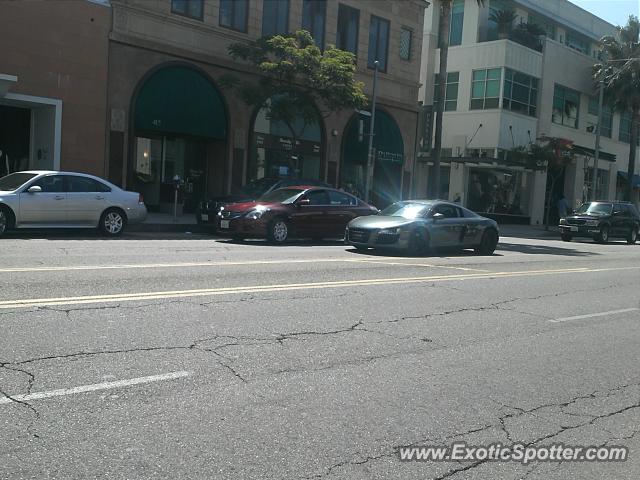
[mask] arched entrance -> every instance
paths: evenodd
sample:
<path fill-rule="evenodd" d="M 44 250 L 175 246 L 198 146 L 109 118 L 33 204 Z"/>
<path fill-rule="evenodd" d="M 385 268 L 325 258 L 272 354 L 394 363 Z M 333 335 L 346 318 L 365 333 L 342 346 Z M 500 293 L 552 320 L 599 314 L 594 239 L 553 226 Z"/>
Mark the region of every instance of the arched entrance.
<path fill-rule="evenodd" d="M 226 156 L 227 116 L 222 97 L 216 88 L 204 74 L 193 68 L 178 65 L 164 67 L 151 74 L 140 87 L 133 106 L 133 122 L 134 136 L 133 159 L 129 164 L 129 186 L 142 193 L 150 210 L 172 211 L 174 196 L 174 178 L 179 176 L 183 183 L 179 200 L 185 212 L 192 212 L 198 202 L 208 191 L 222 191 L 224 183 L 224 163 Z"/>
<path fill-rule="evenodd" d="M 395 121 L 389 114 L 382 110 L 376 109 L 375 127 L 373 144 L 375 157 L 372 190 L 370 199 L 373 204 L 379 207 L 384 207 L 401 198 L 402 176 L 404 157 L 404 147 L 401 132 Z M 364 197 L 367 160 L 368 138 L 370 118 L 355 115 L 346 127 L 343 139 L 343 149 L 340 179 L 340 186 L 357 194 Z"/>
<path fill-rule="evenodd" d="M 323 152 L 322 131 L 322 119 L 319 113 L 316 118 L 308 119 L 298 117 L 288 126 L 282 121 L 277 121 L 269 117 L 268 108 L 262 108 L 257 113 L 254 119 L 251 138 L 251 148 L 247 171 L 247 182 L 268 178 L 288 177 L 306 179 L 322 179 L 322 156 Z"/>

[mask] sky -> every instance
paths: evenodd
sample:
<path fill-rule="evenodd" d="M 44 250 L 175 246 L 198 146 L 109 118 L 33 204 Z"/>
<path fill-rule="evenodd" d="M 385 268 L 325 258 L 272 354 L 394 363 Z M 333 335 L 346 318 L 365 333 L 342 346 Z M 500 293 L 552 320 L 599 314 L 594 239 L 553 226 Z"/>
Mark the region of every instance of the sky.
<path fill-rule="evenodd" d="M 569 0 L 573 3 L 607 21 L 615 25 L 625 25 L 630 14 L 640 16 L 640 0 Z"/>

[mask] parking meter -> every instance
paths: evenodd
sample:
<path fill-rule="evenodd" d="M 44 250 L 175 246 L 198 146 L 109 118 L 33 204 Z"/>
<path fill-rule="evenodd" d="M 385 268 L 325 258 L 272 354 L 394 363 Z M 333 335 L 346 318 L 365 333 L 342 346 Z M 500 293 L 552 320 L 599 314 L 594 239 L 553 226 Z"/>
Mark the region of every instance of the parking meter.
<path fill-rule="evenodd" d="M 173 177 L 174 185 L 174 222 L 177 222 L 177 212 L 178 196 L 178 192 L 180 188 L 181 182 L 181 178 L 178 174 Z"/>

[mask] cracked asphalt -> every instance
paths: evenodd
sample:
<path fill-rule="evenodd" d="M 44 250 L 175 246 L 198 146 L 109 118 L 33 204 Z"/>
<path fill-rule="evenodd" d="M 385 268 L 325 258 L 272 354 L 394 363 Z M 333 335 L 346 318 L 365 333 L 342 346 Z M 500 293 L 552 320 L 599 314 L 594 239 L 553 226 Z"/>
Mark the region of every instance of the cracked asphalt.
<path fill-rule="evenodd" d="M 91 233 L 14 234 L 0 240 L 0 479 L 6 479 L 446 479 L 581 479 L 640 479 L 640 246 L 504 237 L 494 257 L 479 257 L 470 253 L 440 252 L 420 258 L 356 252 L 336 242 L 299 242 L 281 248 L 254 241 L 238 244 L 202 235 L 130 234 L 118 240 L 105 240 Z M 454 442 L 481 445 L 491 444 L 628 446 L 629 460 L 615 463 L 557 462 L 399 462 L 399 447 L 448 444 Z M 160 375 L 186 371 L 190 375 L 163 381 L 69 391 L 44 399 L 34 394 Z M 165 298 L 127 299 L 125 295 L 181 291 Z M 45 299 L 34 306 L 12 306 L 14 301 Z M 216 294 L 193 294 L 201 289 L 214 289 Z M 97 295 L 114 295 L 110 300 L 92 299 Z"/>

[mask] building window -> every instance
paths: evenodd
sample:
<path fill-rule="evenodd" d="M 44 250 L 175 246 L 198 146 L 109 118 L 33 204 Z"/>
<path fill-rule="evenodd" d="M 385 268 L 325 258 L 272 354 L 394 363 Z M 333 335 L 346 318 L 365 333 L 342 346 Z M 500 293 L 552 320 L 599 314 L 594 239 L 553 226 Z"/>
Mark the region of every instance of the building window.
<path fill-rule="evenodd" d="M 580 97 L 580 93 L 556 84 L 554 94 L 553 105 L 552 122 L 557 124 L 578 129 L 578 124 Z"/>
<path fill-rule="evenodd" d="M 586 39 L 570 31 L 566 32 L 565 44 L 570 48 L 587 55 L 590 55 L 590 42 Z"/>
<path fill-rule="evenodd" d="M 402 27 L 400 33 L 400 49 L 399 54 L 401 59 L 409 61 L 411 60 L 412 38 L 412 30 L 407 28 Z"/>
<path fill-rule="evenodd" d="M 360 11 L 357 9 L 341 4 L 340 3 L 338 11 L 337 36 L 336 41 L 336 45 L 339 49 L 350 52 L 357 56 L 359 28 L 359 19 Z"/>
<path fill-rule="evenodd" d="M 464 8 L 465 0 L 454 0 L 451 7 L 450 33 L 449 44 L 453 46 L 461 45 L 462 41 L 463 26 L 464 20 Z"/>
<path fill-rule="evenodd" d="M 535 117 L 537 113 L 538 79 L 506 68 L 505 73 L 505 77 L 503 101 L 503 108 L 515 112 Z"/>
<path fill-rule="evenodd" d="M 461 45 L 462 41 L 463 26 L 464 20 L 464 6 L 465 0 L 454 0 L 451 6 L 450 23 L 449 45 L 454 46 Z M 441 46 L 442 41 L 442 37 L 439 31 L 438 41 L 438 45 Z"/>
<path fill-rule="evenodd" d="M 596 133 L 598 122 L 598 117 L 599 101 L 598 97 L 590 97 L 588 111 L 589 116 L 587 124 L 587 130 L 591 132 Z M 603 104 L 602 117 L 602 122 L 601 135 L 611 139 L 612 133 L 613 113 L 611 107 Z"/>
<path fill-rule="evenodd" d="M 377 59 L 379 63 L 379 70 L 385 72 L 386 72 L 387 68 L 388 46 L 389 40 L 390 22 L 388 20 L 372 15 L 370 22 L 369 39 L 368 62 L 368 68 L 374 68 L 374 63 Z"/>
<path fill-rule="evenodd" d="M 472 84 L 472 96 L 470 108 L 473 110 L 484 109 L 491 109 L 499 107 L 501 72 L 501 68 L 494 68 L 496 69 L 478 70 L 473 71 Z"/>
<path fill-rule="evenodd" d="M 263 0 L 263 9 L 262 32 L 262 37 L 269 37 L 275 35 L 288 33 L 289 11 L 289 0 Z"/>
<path fill-rule="evenodd" d="M 499 11 L 510 10 L 514 10 L 514 4 L 506 0 L 490 0 L 489 5 L 489 17 L 487 27 L 487 31 L 486 35 L 487 41 L 492 41 L 498 39 L 498 24 L 491 19 L 491 14 L 495 13 Z"/>
<path fill-rule="evenodd" d="M 203 0 L 171 0 L 171 12 L 174 13 L 196 19 L 203 20 Z"/>
<path fill-rule="evenodd" d="M 243 32 L 247 32 L 248 6 L 248 0 L 220 0 L 219 21 L 220 26 Z"/>
<path fill-rule="evenodd" d="M 556 36 L 556 25 L 546 18 L 531 14 L 528 14 L 528 23 L 539 26 L 545 33 L 546 37 L 550 38 L 555 40 Z"/>
<path fill-rule="evenodd" d="M 599 167 L 598 172 L 597 183 L 596 187 L 595 198 L 601 199 L 605 199 L 609 198 L 608 192 L 609 188 L 609 169 L 600 169 Z M 584 184 L 584 188 L 586 192 L 591 192 L 593 187 L 593 178 L 594 170 L 593 166 L 589 166 L 591 167 L 585 169 Z"/>
<path fill-rule="evenodd" d="M 447 75 L 447 81 L 444 108 L 445 111 L 457 111 L 457 103 L 459 84 L 459 72 L 449 72 Z M 435 82 L 434 103 L 438 102 L 438 91 L 440 80 L 440 75 L 436 73 Z"/>
<path fill-rule="evenodd" d="M 302 28 L 311 34 L 316 44 L 320 49 L 324 49 L 325 24 L 326 14 L 326 0 L 304 0 L 303 7 Z"/>
<path fill-rule="evenodd" d="M 631 130 L 632 124 L 631 113 L 627 111 L 621 114 L 620 126 L 619 131 L 619 140 L 626 143 L 631 143 Z M 637 143 L 640 147 L 640 135 L 638 135 L 638 139 Z"/>

